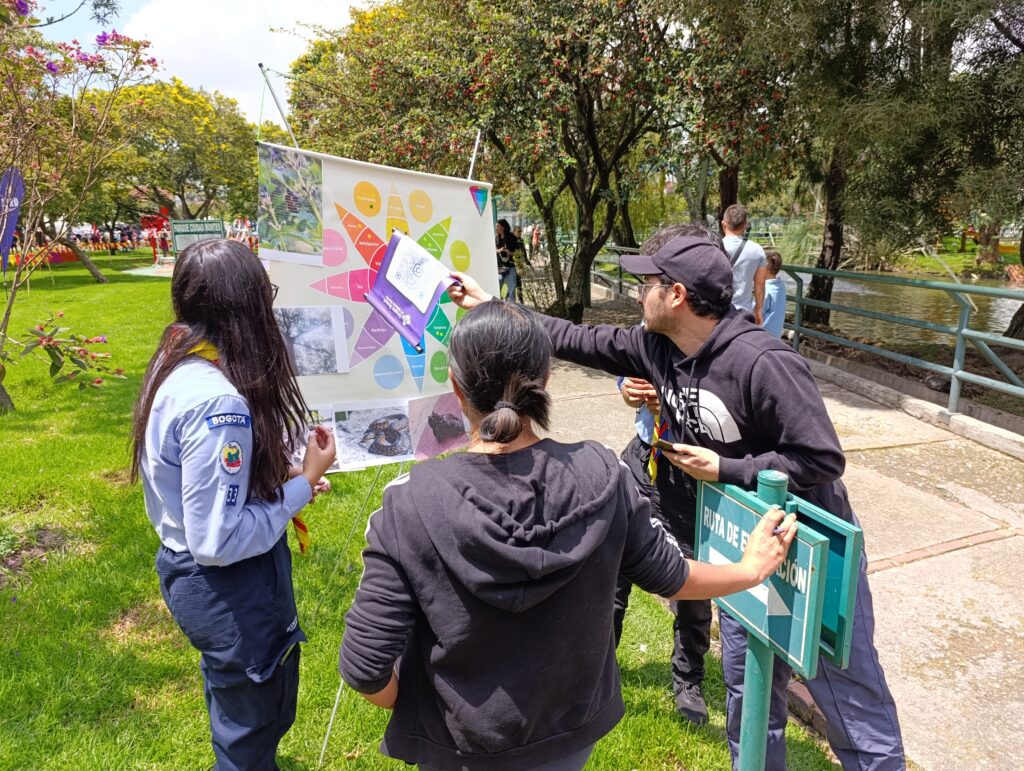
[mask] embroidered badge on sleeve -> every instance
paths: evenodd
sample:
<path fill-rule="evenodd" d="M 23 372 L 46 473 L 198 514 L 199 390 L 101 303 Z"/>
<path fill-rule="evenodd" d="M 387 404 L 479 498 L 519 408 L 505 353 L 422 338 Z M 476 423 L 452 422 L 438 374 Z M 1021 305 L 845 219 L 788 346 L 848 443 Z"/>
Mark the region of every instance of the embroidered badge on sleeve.
<path fill-rule="evenodd" d="M 238 426 L 246 428 L 251 428 L 251 419 L 249 415 L 234 413 L 224 413 L 207 417 L 205 422 L 210 430 L 230 426 Z"/>
<path fill-rule="evenodd" d="M 225 501 L 225 506 L 236 506 L 239 490 L 239 485 L 232 484 L 228 486 Z"/>
<path fill-rule="evenodd" d="M 240 445 L 234 441 L 229 441 L 224 444 L 220 451 L 220 463 L 225 472 L 232 475 L 239 473 L 242 467 L 242 450 Z"/>

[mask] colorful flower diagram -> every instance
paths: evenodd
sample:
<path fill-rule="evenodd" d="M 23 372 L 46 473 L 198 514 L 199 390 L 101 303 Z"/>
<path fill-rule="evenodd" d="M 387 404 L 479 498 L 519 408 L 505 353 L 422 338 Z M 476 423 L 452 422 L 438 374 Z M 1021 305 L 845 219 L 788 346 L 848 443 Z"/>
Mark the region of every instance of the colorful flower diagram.
<path fill-rule="evenodd" d="M 356 183 L 354 194 L 358 214 L 335 202 L 333 204 L 346 235 L 366 265 L 329 276 L 311 284 L 311 289 L 351 302 L 365 302 L 364 295 L 374 283 L 392 231 L 396 229 L 414 237 L 403 199 L 393 184 L 388 196 L 384 233 L 378 233 L 358 215 L 372 217 L 380 212 L 382 203 L 380 193 L 370 182 Z M 350 353 L 350 367 L 354 368 L 375 354 L 391 341 L 397 331 L 376 311 L 372 311 L 359 332 Z M 450 217 L 430 223 L 417 238 L 417 243 L 440 261 L 449 240 Z M 343 264 L 348 256 L 345 235 L 331 228 L 324 231 L 324 264 L 331 267 Z M 443 306 L 451 301 L 445 294 L 429 320 L 426 332 L 446 348 L 451 332 L 451 323 Z M 420 340 L 420 352 L 403 340 L 402 345 L 409 369 L 421 393 L 427 367 L 427 356 L 424 341 Z M 424 191 L 416 190 L 409 195 L 409 208 L 414 222 L 424 223 L 430 222 L 433 209 L 430 197 Z M 375 378 L 385 389 L 400 377 L 395 365 L 402 366 L 392 355 L 379 358 L 375 365 Z M 469 249 L 465 243 L 457 240 L 451 243 L 448 254 L 455 269 L 466 270 L 469 262 Z M 442 350 L 431 356 L 430 373 L 438 383 L 447 380 L 447 356 Z"/>
<path fill-rule="evenodd" d="M 346 368 L 339 357 L 335 374 L 328 372 L 302 386 L 316 404 L 338 399 L 373 400 L 433 395 L 449 391 L 447 350 L 454 322 L 462 315 L 445 293 L 431 315 L 417 347 L 407 342 L 364 298 L 375 282 L 394 230 L 402 232 L 436 259 L 458 271 L 470 272 L 471 256 L 485 257 L 494 241 L 489 187 L 464 180 L 421 174 L 261 143 L 259 147 L 259 213 L 260 257 L 266 261 L 273 281 L 281 286 L 282 307 L 300 308 L 299 314 L 323 313 L 327 305 L 341 314 L 332 324 L 340 354 L 348 353 Z M 472 274 L 489 288 L 497 289 L 496 265 L 493 260 L 474 259 Z"/>
<path fill-rule="evenodd" d="M 439 304 L 426 303 L 427 327 L 415 346 L 406 340 L 366 299 L 380 272 L 388 270 L 387 248 L 396 230 L 418 245 L 420 276 L 437 274 L 430 269 L 432 257 L 448 268 L 472 274 L 488 291 L 497 292 L 498 280 L 493 250 L 493 220 L 489 186 L 465 180 L 415 173 L 263 143 L 259 144 L 259 215 L 260 253 L 272 281 L 280 287 L 274 310 L 308 405 L 318 405 L 311 421 L 331 428 L 338 440 L 338 459 L 333 470 L 343 471 L 405 460 L 429 458 L 457 450 L 468 443 L 465 423 L 448 379 L 448 350 L 454 324 L 462 314 L 443 293 Z M 406 298 L 418 297 L 424 279 L 416 278 L 402 290 Z M 399 273 L 387 276 L 394 286 Z"/>

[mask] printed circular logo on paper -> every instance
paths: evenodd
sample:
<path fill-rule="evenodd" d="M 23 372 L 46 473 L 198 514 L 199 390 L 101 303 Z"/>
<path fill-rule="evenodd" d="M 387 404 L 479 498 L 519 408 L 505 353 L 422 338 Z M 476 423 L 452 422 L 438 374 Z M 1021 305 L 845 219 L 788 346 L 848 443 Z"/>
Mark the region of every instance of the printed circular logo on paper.
<path fill-rule="evenodd" d="M 235 474 L 239 473 L 242 467 L 242 450 L 238 442 L 230 441 L 223 445 L 220 451 L 220 462 L 223 469 L 229 474 Z"/>

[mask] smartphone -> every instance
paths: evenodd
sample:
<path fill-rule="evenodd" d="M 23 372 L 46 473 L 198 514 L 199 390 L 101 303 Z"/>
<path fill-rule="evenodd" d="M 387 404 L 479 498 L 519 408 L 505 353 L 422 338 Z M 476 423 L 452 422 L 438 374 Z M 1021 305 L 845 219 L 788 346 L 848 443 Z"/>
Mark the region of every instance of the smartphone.
<path fill-rule="evenodd" d="M 674 448 L 674 444 L 666 441 L 660 438 L 655 438 L 652 443 L 654 447 L 664 451 L 675 452 Z"/>

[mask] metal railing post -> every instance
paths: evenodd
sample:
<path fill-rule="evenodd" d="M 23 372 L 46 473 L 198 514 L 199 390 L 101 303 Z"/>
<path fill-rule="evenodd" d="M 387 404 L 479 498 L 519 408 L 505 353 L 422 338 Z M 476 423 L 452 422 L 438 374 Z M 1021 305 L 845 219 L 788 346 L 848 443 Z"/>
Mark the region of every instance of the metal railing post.
<path fill-rule="evenodd" d="M 964 369 L 966 346 L 966 339 L 963 333 L 969 326 L 971 306 L 959 292 L 950 291 L 949 293 L 960 307 L 960 310 L 956 332 L 956 340 L 952 375 L 951 376 L 948 411 L 954 413 L 958 412 L 961 384 L 959 375 Z"/>
<path fill-rule="evenodd" d="M 794 280 L 796 284 L 796 291 L 794 311 L 794 333 L 792 345 L 795 351 L 799 352 L 800 333 L 802 322 L 802 317 L 803 279 L 797 274 L 793 272 L 788 273 Z"/>

